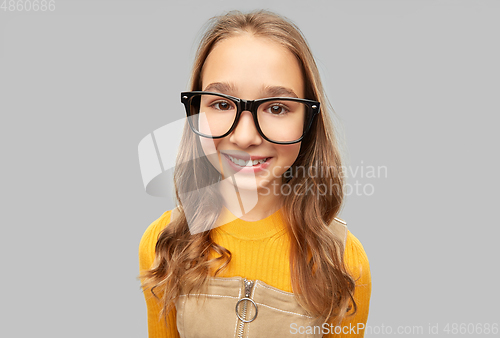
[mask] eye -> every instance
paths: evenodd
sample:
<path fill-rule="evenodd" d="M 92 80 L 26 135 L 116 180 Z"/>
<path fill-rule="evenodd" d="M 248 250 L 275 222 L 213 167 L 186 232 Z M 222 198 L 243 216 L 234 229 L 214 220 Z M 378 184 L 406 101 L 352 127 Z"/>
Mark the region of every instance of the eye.
<path fill-rule="evenodd" d="M 283 115 L 287 113 L 288 111 L 288 110 L 285 105 L 274 103 L 269 106 L 267 110 L 268 110 L 268 112 L 274 115 Z"/>
<path fill-rule="evenodd" d="M 219 101 L 212 103 L 211 107 L 212 107 L 217 110 L 223 111 L 227 111 L 231 109 L 232 109 L 232 105 L 230 102 L 226 101 Z"/>

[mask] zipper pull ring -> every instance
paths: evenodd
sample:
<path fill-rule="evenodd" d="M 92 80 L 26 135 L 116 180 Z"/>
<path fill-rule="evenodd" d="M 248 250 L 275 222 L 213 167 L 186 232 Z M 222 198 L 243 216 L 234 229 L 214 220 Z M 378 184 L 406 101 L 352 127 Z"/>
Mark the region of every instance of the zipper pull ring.
<path fill-rule="evenodd" d="M 254 300 L 250 298 L 251 290 L 254 282 L 253 281 L 244 279 L 245 295 L 245 297 L 241 298 L 236 304 L 235 311 L 238 318 L 239 319 L 244 323 L 248 323 L 254 321 L 256 318 L 258 313 L 258 309 L 257 305 L 254 301 Z M 247 320 L 241 316 L 240 315 L 238 310 L 239 304 L 244 301 L 248 301 L 252 303 L 254 305 L 255 309 L 255 313 L 252 319 Z M 243 317 L 246 317 L 247 307 L 247 303 L 244 303 L 243 313 Z"/>

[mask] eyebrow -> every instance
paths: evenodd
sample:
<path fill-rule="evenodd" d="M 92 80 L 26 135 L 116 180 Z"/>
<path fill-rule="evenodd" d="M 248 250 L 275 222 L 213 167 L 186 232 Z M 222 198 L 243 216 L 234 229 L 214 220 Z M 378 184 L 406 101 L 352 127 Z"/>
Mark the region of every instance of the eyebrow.
<path fill-rule="evenodd" d="M 293 90 L 285 87 L 279 86 L 266 86 L 262 92 L 263 93 L 264 93 L 270 97 L 282 97 L 280 96 L 293 97 L 298 98 L 298 97 Z"/>
<path fill-rule="evenodd" d="M 281 86 L 265 86 L 260 92 L 267 97 L 290 97 L 299 98 L 296 94 L 292 89 Z M 236 93 L 235 87 L 233 84 L 225 82 L 216 82 L 208 85 L 203 91 L 212 91 L 230 95 L 234 95 L 235 91 Z"/>
<path fill-rule="evenodd" d="M 208 85 L 203 91 L 212 91 L 221 93 L 226 94 L 231 94 L 235 92 L 235 88 L 234 88 L 233 84 L 232 84 L 225 82 L 216 82 Z"/>

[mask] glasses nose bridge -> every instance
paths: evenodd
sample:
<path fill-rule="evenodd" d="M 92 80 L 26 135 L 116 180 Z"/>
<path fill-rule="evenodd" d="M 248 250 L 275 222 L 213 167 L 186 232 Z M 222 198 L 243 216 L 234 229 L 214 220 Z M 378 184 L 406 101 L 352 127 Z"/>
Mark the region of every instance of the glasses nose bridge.
<path fill-rule="evenodd" d="M 255 104 L 255 100 L 248 100 L 240 99 L 240 106 L 241 112 L 245 111 L 249 111 L 253 114 L 255 112 L 253 112 Z"/>
<path fill-rule="evenodd" d="M 249 100 L 239 99 L 239 111 L 236 117 L 235 126 L 236 129 L 239 124 L 240 126 L 240 121 L 242 116 L 242 112 L 245 111 L 249 111 L 252 115 L 252 121 L 257 132 L 258 133 L 262 136 L 262 135 L 259 131 L 258 122 L 256 121 L 257 117 L 255 111 L 254 113 L 255 106 L 256 108 L 255 100 Z"/>

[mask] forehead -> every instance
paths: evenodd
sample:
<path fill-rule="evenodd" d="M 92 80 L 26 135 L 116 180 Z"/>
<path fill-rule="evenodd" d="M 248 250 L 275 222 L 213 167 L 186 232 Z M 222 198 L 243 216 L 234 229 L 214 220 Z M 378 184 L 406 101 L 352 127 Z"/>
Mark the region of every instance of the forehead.
<path fill-rule="evenodd" d="M 289 89 L 295 93 L 297 97 L 304 97 L 304 84 L 300 63 L 292 52 L 277 42 L 269 38 L 256 36 L 249 33 L 243 33 L 223 40 L 217 43 L 208 56 L 203 66 L 201 75 L 202 83 L 202 90 L 214 83 L 225 83 L 230 85 L 225 88 L 231 90 L 229 94 L 248 99 L 258 98 L 262 93 L 270 88 L 284 88 Z"/>

